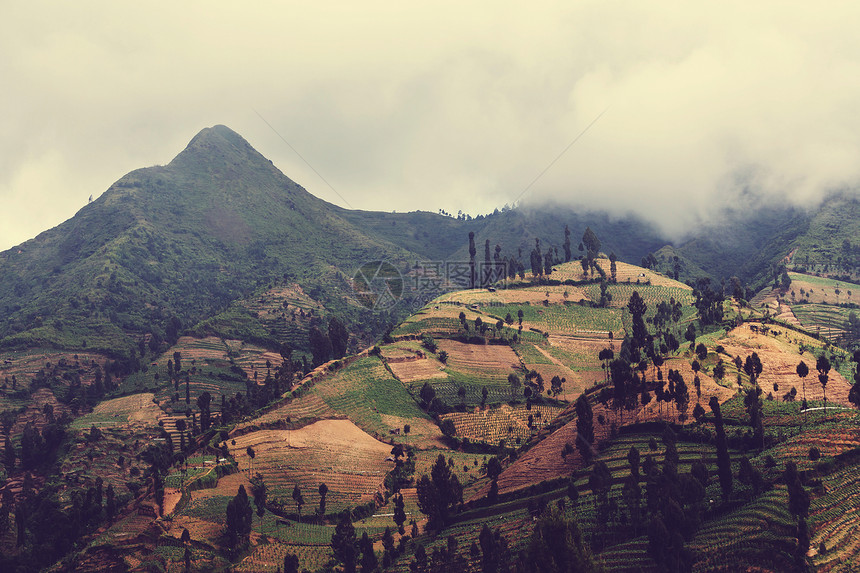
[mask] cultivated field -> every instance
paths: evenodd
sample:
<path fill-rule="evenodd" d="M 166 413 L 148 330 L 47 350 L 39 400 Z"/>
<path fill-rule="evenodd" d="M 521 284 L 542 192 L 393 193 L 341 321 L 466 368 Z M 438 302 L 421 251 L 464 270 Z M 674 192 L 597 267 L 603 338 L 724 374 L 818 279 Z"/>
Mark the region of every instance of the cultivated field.
<path fill-rule="evenodd" d="M 296 510 L 291 497 L 294 485 L 298 484 L 307 503 L 306 512 L 311 513 L 319 504 L 318 485 L 325 482 L 329 489 L 327 500 L 327 512 L 335 512 L 372 500 L 382 485 L 385 475 L 394 465 L 385 459 L 390 456 L 391 446 L 374 439 L 348 420 L 323 420 L 297 430 L 263 430 L 235 438 L 235 445 L 230 444 L 230 453 L 237 461 L 241 470 L 263 475 L 272 497 L 279 499 L 289 511 Z M 257 456 L 251 461 L 245 450 L 250 446 Z"/>
<path fill-rule="evenodd" d="M 549 423 L 561 412 L 563 408 L 557 406 L 533 405 L 528 409 L 524 406 L 511 407 L 505 403 L 497 407 L 483 409 L 477 408 L 470 412 L 456 412 L 439 416 L 442 420 L 451 419 L 456 429 L 456 437 L 497 445 L 502 440 L 511 445 L 518 445 L 528 440 L 531 435 Z M 532 416 L 532 424 L 529 428 L 529 416 Z"/>
<path fill-rule="evenodd" d="M 154 394 L 150 393 L 140 393 L 101 402 L 89 413 L 76 419 L 70 426 L 77 429 L 88 429 L 94 425 L 101 428 L 124 426 L 128 424 L 139 424 L 143 426 L 156 426 L 163 411 L 153 402 Z"/>

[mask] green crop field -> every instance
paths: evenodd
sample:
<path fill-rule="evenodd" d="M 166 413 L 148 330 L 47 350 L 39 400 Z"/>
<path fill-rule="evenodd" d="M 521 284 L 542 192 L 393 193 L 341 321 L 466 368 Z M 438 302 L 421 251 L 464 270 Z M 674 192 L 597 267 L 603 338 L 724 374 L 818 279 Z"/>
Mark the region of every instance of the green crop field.
<path fill-rule="evenodd" d="M 788 510 L 788 499 L 786 487 L 778 485 L 742 507 L 708 523 L 699 530 L 690 545 L 690 549 L 702 553 L 693 571 L 740 570 L 754 565 L 772 571 L 783 571 L 792 565 L 791 552 L 795 544 L 795 523 Z"/>
<path fill-rule="evenodd" d="M 396 380 L 377 357 L 370 356 L 359 359 L 344 367 L 334 375 L 315 385 L 309 394 L 319 397 L 336 413 L 347 417 L 361 428 L 372 435 L 390 437 L 399 441 L 406 441 L 405 436 L 390 436 L 389 428 L 402 427 L 405 422 L 413 427 L 411 438 L 416 439 L 439 435 L 429 416 L 417 404 L 402 383 Z"/>
<path fill-rule="evenodd" d="M 519 310 L 523 310 L 523 322 L 550 333 L 558 333 L 570 335 L 580 334 L 593 334 L 609 332 L 618 335 L 622 332 L 621 310 L 616 308 L 595 308 L 574 304 L 562 305 L 506 305 L 487 309 L 488 313 L 496 319 L 503 319 L 509 312 L 516 322 Z"/>

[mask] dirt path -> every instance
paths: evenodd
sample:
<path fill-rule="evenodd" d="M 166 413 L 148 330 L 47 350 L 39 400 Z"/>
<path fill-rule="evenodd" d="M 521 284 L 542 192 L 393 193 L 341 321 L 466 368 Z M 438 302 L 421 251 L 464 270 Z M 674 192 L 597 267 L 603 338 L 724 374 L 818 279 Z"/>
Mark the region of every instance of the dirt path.
<path fill-rule="evenodd" d="M 537 350 L 548 359 L 553 363 L 563 368 L 567 368 L 567 366 L 544 350 L 544 349 L 537 345 L 534 345 L 534 348 Z"/>

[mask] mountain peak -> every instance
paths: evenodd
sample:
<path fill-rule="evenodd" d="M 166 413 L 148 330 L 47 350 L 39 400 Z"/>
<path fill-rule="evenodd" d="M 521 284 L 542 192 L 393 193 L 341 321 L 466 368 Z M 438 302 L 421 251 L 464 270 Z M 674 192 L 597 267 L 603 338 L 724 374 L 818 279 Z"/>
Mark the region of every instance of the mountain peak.
<path fill-rule="evenodd" d="M 184 150 L 172 161 L 170 165 L 177 165 L 202 162 L 209 163 L 215 162 L 219 163 L 236 164 L 244 163 L 248 161 L 268 161 L 258 152 L 240 135 L 228 127 L 220 124 L 210 127 L 204 128 L 194 136 Z"/>

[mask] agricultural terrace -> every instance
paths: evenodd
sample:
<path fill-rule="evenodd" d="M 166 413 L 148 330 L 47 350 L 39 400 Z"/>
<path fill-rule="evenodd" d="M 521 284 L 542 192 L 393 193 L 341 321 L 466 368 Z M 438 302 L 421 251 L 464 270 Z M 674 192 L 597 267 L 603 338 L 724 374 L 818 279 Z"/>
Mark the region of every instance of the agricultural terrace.
<path fill-rule="evenodd" d="M 720 342 L 728 356 L 724 359 L 728 366 L 731 357 L 740 356 L 742 360 L 756 351 L 764 367 L 758 381 L 766 396 L 771 391 L 778 399 L 793 387 L 797 390 L 797 400 L 802 400 L 804 381 L 796 375 L 796 368 L 802 359 L 810 369 L 810 375 L 805 378 L 805 388 L 807 400 L 823 400 L 824 394 L 815 370 L 816 355 L 806 352 L 800 354 L 798 348 L 800 344 L 810 347 L 814 339 L 802 334 L 779 327 L 772 327 L 767 335 L 752 332 L 748 323 L 731 330 Z M 828 404 L 850 406 L 847 398 L 851 385 L 834 367 L 829 374 L 829 380 L 826 388 Z M 815 342 L 820 347 L 822 342 Z M 774 390 L 774 383 L 778 389 Z"/>
<path fill-rule="evenodd" d="M 552 377 L 556 375 L 566 379 L 563 393 L 558 397 L 568 400 L 573 400 L 584 390 L 604 380 L 604 372 L 598 354 L 603 348 L 614 347 L 617 351 L 618 345 L 605 338 L 585 338 L 574 336 L 550 335 L 543 344 L 531 344 L 525 341 L 513 346 L 522 359 L 527 369 L 539 371 L 548 387 Z"/>
<path fill-rule="evenodd" d="M 684 319 L 696 313 L 691 306 L 694 301 L 691 288 L 685 285 L 681 286 L 647 285 L 643 284 L 631 284 L 618 282 L 608 284 L 605 291 L 612 297 L 608 304 L 613 308 L 626 308 L 630 298 L 633 292 L 638 292 L 648 307 L 645 318 L 653 317 L 656 313 L 656 307 L 661 302 L 669 302 L 671 298 L 680 303 L 684 308 L 685 313 Z M 591 284 L 584 288 L 591 300 L 600 300 L 601 287 L 597 284 Z"/>
<path fill-rule="evenodd" d="M 821 304 L 808 304 L 795 304 L 791 308 L 794 315 L 804 328 L 836 342 L 846 335 L 845 329 L 851 309 Z"/>
<path fill-rule="evenodd" d="M 473 323 L 478 316 L 482 316 L 482 321 L 485 317 L 480 313 L 470 309 L 462 303 L 452 298 L 452 301 L 445 302 L 446 297 L 453 297 L 456 293 L 450 293 L 439 298 L 425 306 L 402 322 L 392 333 L 395 337 L 405 335 L 428 334 L 435 337 L 443 337 L 457 334 L 461 329 L 459 317 L 460 312 L 465 313 L 467 320 Z"/>
<path fill-rule="evenodd" d="M 776 426 L 781 420 L 777 417 L 771 416 L 765 419 L 765 431 L 770 434 L 782 432 L 783 436 L 790 435 L 786 440 L 766 450 L 763 455 L 751 461 L 760 466 L 765 466 L 767 456 L 771 456 L 780 463 L 776 469 L 780 472 L 786 462 L 792 461 L 796 463 L 799 471 L 811 470 L 815 468 L 818 462 L 809 458 L 811 448 L 816 448 L 823 459 L 835 457 L 860 446 L 860 429 L 856 412 L 846 411 L 829 412 L 826 416 L 821 410 L 809 414 L 807 429 L 803 430 L 799 427 L 803 419 L 803 414 L 795 414 L 795 425 Z"/>
<path fill-rule="evenodd" d="M 501 344 L 475 344 L 465 343 L 453 340 L 438 340 L 438 348 L 448 353 L 446 368 L 449 372 L 459 373 L 472 377 L 478 377 L 485 379 L 487 383 L 507 382 L 507 375 L 521 367 L 519 358 L 509 346 Z"/>
<path fill-rule="evenodd" d="M 561 477 L 584 465 L 579 450 L 575 448 L 577 438 L 575 418 L 535 444 L 502 472 L 498 482 L 500 493 L 516 490 L 539 481 Z M 592 404 L 594 420 L 595 444 L 596 448 L 610 436 L 612 424 L 618 427 L 624 424 L 660 420 L 677 422 L 679 415 L 674 403 L 665 405 L 653 398 L 646 408 L 639 405 L 632 411 L 618 412 L 598 402 Z M 718 384 L 704 372 L 700 372 L 701 403 L 706 405 L 712 395 L 721 402 L 729 400 L 736 392 Z M 687 413 L 690 419 L 698 397 L 693 384 L 693 370 L 685 359 L 677 358 L 666 361 L 663 368 L 678 369 L 687 383 L 690 394 L 690 403 Z M 568 443 L 574 448 L 574 452 L 561 457 Z M 649 380 L 653 380 L 653 372 L 649 370 L 647 374 Z"/>
<path fill-rule="evenodd" d="M 533 405 L 528 409 L 524 406 L 511 407 L 507 403 L 500 406 L 482 409 L 477 408 L 469 412 L 457 412 L 440 415 L 441 420 L 450 419 L 454 424 L 457 437 L 490 444 L 497 445 L 502 440 L 511 445 L 524 443 L 539 429 L 549 424 L 563 410 L 560 406 L 538 405 Z M 528 421 L 532 418 L 531 427 Z"/>
<path fill-rule="evenodd" d="M 150 393 L 139 393 L 102 402 L 95 406 L 91 412 L 74 420 L 70 426 L 71 428 L 89 430 L 93 425 L 102 429 L 112 427 L 120 427 L 132 424 L 139 424 L 143 426 L 153 426 L 158 425 L 159 417 L 163 414 L 158 405 L 153 402 L 154 394 Z"/>
<path fill-rule="evenodd" d="M 21 351 L 6 351 L 0 352 L 0 384 L 7 383 L 7 387 L 0 390 L 0 396 L 4 396 L 11 391 L 11 377 L 16 376 L 18 389 L 27 388 L 31 379 L 35 376 L 38 371 L 44 369 L 51 370 L 56 367 L 64 371 L 69 370 L 74 370 L 79 374 L 84 385 L 88 385 L 94 381 L 95 371 L 93 367 L 94 362 L 100 366 L 104 367 L 105 357 L 94 353 L 68 353 L 51 350 L 28 349 Z"/>
<path fill-rule="evenodd" d="M 146 429 L 104 428 L 100 439 L 93 441 L 86 440 L 88 432 L 80 430 L 76 431 L 75 439 L 68 451 L 60 460 L 60 472 L 66 483 L 75 487 L 82 485 L 93 485 L 97 477 L 104 479 L 104 488 L 111 482 L 119 498 L 129 499 L 130 495 L 126 484 L 140 481 L 147 464 L 138 460 L 136 456 L 149 447 L 158 436 L 155 428 Z"/>
<path fill-rule="evenodd" d="M 488 315 L 492 317 L 494 322 L 499 319 L 504 319 L 509 312 L 516 324 L 519 310 L 523 311 L 523 326 L 527 329 L 532 328 L 547 333 L 572 336 L 579 335 L 587 337 L 606 336 L 609 331 L 616 337 L 623 337 L 622 310 L 615 308 L 594 308 L 571 303 L 560 305 L 531 305 L 527 304 L 492 307 L 485 309 Z"/>
<path fill-rule="evenodd" d="M 331 376 L 316 383 L 307 394 L 292 401 L 296 407 L 301 407 L 302 401 L 320 399 L 338 416 L 346 417 L 366 432 L 374 436 L 388 440 L 415 445 L 435 445 L 442 434 L 433 420 L 420 408 L 401 382 L 394 378 L 378 357 L 364 356 L 343 367 Z M 393 435 L 390 430 L 404 427 L 408 423 L 412 429 L 409 435 Z"/>
<path fill-rule="evenodd" d="M 258 346 L 246 343 L 240 340 L 226 339 L 213 336 L 198 338 L 183 335 L 176 344 L 153 363 L 163 379 L 167 379 L 167 361 L 173 359 L 174 352 L 180 352 L 183 371 L 188 371 L 196 366 L 198 371 L 202 371 L 207 366 L 217 369 L 229 369 L 231 365 L 237 365 L 243 370 L 249 379 L 253 379 L 255 369 L 261 382 L 266 376 L 266 361 L 270 361 L 272 369 L 278 367 L 282 361 L 281 355 Z"/>
<path fill-rule="evenodd" d="M 618 283 L 631 283 L 648 284 L 671 287 L 690 288 L 682 283 L 669 278 L 655 271 L 626 263 L 617 260 L 616 265 L 616 279 Z M 593 279 L 598 279 L 600 275 L 596 273 L 585 275 L 582 270 L 581 262 L 577 260 L 555 265 L 549 279 L 563 281 L 569 280 L 578 282 Z M 607 257 L 602 255 L 595 261 L 606 273 L 607 278 L 611 278 L 611 263 Z M 516 279 L 508 282 L 512 285 L 528 284 L 532 282 L 531 275 L 527 272 L 527 278 L 523 281 Z"/>
<path fill-rule="evenodd" d="M 703 525 L 689 544 L 689 549 L 701 553 L 701 557 L 694 566 L 693 571 L 723 571 L 746 570 L 754 566 L 756 570 L 779 571 L 793 570 L 791 551 L 796 546 L 796 528 L 794 519 L 788 511 L 788 496 L 786 486 L 776 483 L 773 488 L 740 508 Z"/>
<path fill-rule="evenodd" d="M 631 447 L 636 447 L 640 454 L 640 463 L 644 462 L 646 456 L 650 456 L 660 465 L 664 462 L 666 449 L 660 433 L 637 432 L 618 436 L 612 443 L 610 447 L 600 453 L 597 459 L 606 463 L 612 475 L 609 495 L 610 503 L 615 502 L 622 508 L 626 505 L 623 494 L 623 483 L 630 475 L 629 463 L 627 458 Z M 689 474 L 693 464 L 699 461 L 703 462 L 708 469 L 711 479 L 705 494 L 716 499 L 720 494 L 717 476 L 716 448 L 712 445 L 678 441 L 676 445 L 679 457 L 678 474 Z M 599 530 L 595 513 L 594 496 L 589 484 L 589 480 L 593 465 L 577 470 L 573 477 L 580 496 L 578 504 L 576 518 L 586 539 L 592 539 Z M 730 451 L 730 457 L 736 471 L 741 454 L 735 451 Z M 645 482 L 645 476 L 640 473 L 640 481 Z M 644 493 L 644 483 L 640 483 Z M 616 522 L 614 526 L 620 525 Z"/>
<path fill-rule="evenodd" d="M 311 514 L 319 504 L 318 485 L 323 482 L 328 486 L 327 511 L 332 513 L 373 500 L 383 483 L 385 475 L 394 465 L 385 459 L 390 456 L 391 446 L 374 439 L 348 420 L 323 420 L 297 430 L 263 430 L 236 437 L 234 446 L 230 441 L 230 451 L 242 471 L 262 474 L 269 489 L 271 499 L 276 499 L 290 511 L 296 510 L 291 496 L 294 486 L 298 484 L 307 503 L 306 512 Z M 252 461 L 247 454 L 247 447 L 252 447 L 256 455 Z"/>
<path fill-rule="evenodd" d="M 468 563 L 464 571 L 481 571 L 481 555 L 473 556 L 470 551 L 472 544 L 479 545 L 479 535 L 484 525 L 488 525 L 494 530 L 498 529 L 503 537 L 509 542 L 511 551 L 515 554 L 528 543 L 533 529 L 533 520 L 527 509 L 516 503 L 517 508 L 507 511 L 503 509 L 494 511 L 488 515 L 481 515 L 474 518 L 461 521 L 443 529 L 435 538 L 424 536 L 419 537 L 418 542 L 425 544 L 425 551 L 430 555 L 435 548 L 444 549 L 447 545 L 448 536 L 453 536 L 457 540 L 458 555 Z M 388 571 L 403 573 L 410 571 L 409 564 L 411 555 L 396 561 Z"/>
<path fill-rule="evenodd" d="M 391 372 L 402 382 L 407 383 L 417 380 L 427 380 L 436 378 L 447 379 L 447 375 L 444 371 L 445 366 L 428 350 L 424 348 L 416 341 L 402 341 L 380 347 L 382 356 Z"/>
<path fill-rule="evenodd" d="M 834 304 L 855 302 L 860 304 L 860 289 L 858 285 L 829 278 L 793 272 L 789 272 L 791 283 L 785 298 L 793 303 L 803 301 L 810 303 L 820 303 Z"/>
<path fill-rule="evenodd" d="M 53 407 L 54 417 L 56 419 L 60 417 L 65 413 L 70 413 L 68 406 L 59 402 L 50 389 L 45 388 L 41 388 L 33 393 L 30 398 L 23 407 L 23 412 L 19 412 L 10 431 L 10 437 L 20 436 L 27 423 L 32 422 L 36 428 L 42 431 L 49 421 L 49 417 L 45 414 L 44 409 L 47 404 Z"/>
<path fill-rule="evenodd" d="M 856 571 L 858 566 L 857 556 L 860 552 L 860 538 L 856 535 L 860 513 L 860 466 L 854 464 L 822 478 L 823 494 L 812 493 L 808 522 L 811 536 L 811 559 L 816 571 Z"/>
<path fill-rule="evenodd" d="M 449 450 L 433 449 L 417 451 L 415 459 L 415 476 L 416 480 L 423 475 L 429 475 L 440 453 L 448 460 L 452 473 L 456 474 L 461 485 L 466 489 L 484 477 L 486 470 L 486 463 L 491 456 L 484 454 L 473 454 Z"/>
<path fill-rule="evenodd" d="M 435 302 L 457 302 L 468 305 L 474 304 L 480 307 L 513 304 L 541 304 L 545 301 L 549 304 L 563 304 L 567 302 L 577 302 L 591 299 L 584 288 L 579 286 L 559 285 L 540 285 L 527 287 L 505 288 L 501 284 L 494 293 L 486 289 L 474 289 L 458 291 L 446 294 L 439 297 Z"/>

